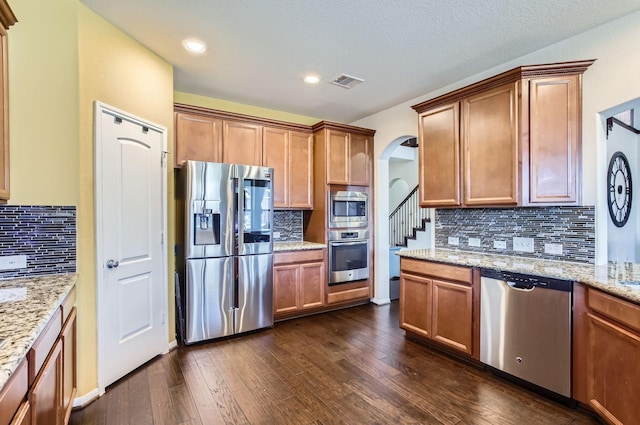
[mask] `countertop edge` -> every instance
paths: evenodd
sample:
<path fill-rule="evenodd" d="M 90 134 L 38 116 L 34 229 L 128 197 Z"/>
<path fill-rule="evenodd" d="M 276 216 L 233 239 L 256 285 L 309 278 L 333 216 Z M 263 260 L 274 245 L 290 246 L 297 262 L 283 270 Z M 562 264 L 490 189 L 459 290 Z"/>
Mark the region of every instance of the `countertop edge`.
<path fill-rule="evenodd" d="M 303 241 L 298 242 L 274 242 L 273 247 L 273 252 L 275 253 L 284 252 L 299 251 L 321 249 L 326 249 L 327 245 L 322 243 Z"/>

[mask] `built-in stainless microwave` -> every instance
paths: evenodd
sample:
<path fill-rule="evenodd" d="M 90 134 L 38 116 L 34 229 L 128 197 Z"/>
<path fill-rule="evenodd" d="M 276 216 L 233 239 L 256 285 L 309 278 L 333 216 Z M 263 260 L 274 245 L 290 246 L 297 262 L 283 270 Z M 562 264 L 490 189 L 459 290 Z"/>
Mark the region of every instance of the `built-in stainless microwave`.
<path fill-rule="evenodd" d="M 368 226 L 368 194 L 364 192 L 352 191 L 333 191 L 329 193 L 329 228 L 349 228 L 353 227 L 360 228 L 364 228 Z"/>

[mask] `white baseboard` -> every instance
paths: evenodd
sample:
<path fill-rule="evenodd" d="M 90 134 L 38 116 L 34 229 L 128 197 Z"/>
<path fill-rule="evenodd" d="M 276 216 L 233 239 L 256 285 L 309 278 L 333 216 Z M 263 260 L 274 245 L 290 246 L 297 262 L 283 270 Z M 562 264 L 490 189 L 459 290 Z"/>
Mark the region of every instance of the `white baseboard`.
<path fill-rule="evenodd" d="M 95 388 L 81 397 L 76 397 L 73 401 L 73 408 L 82 408 L 86 406 L 90 403 L 100 397 L 99 389 Z"/>
<path fill-rule="evenodd" d="M 386 298 L 373 298 L 372 297 L 371 302 L 377 305 L 384 305 L 392 303 L 389 297 Z"/>
<path fill-rule="evenodd" d="M 166 354 L 174 349 L 178 347 L 177 340 L 173 339 L 175 340 L 170 341 L 168 345 L 167 351 L 161 354 Z"/>

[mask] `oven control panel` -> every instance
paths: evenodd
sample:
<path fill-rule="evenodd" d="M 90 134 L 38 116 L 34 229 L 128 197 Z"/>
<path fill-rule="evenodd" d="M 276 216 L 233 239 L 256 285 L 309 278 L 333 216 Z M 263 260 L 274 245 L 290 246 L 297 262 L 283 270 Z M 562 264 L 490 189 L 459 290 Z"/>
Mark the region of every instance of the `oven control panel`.
<path fill-rule="evenodd" d="M 335 230 L 329 232 L 329 241 L 361 240 L 365 240 L 369 239 L 369 230 Z"/>

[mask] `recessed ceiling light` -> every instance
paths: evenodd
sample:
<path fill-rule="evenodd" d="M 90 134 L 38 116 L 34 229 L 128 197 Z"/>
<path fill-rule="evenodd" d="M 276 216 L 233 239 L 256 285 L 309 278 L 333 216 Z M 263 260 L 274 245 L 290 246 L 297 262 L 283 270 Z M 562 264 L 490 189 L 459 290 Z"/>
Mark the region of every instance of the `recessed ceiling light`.
<path fill-rule="evenodd" d="M 317 75 L 313 74 L 309 74 L 304 76 L 303 81 L 308 84 L 316 84 L 320 81 L 320 77 Z"/>
<path fill-rule="evenodd" d="M 192 53 L 200 54 L 206 52 L 207 48 L 206 44 L 202 41 L 194 38 L 190 38 L 182 41 L 182 44 L 185 49 Z"/>

